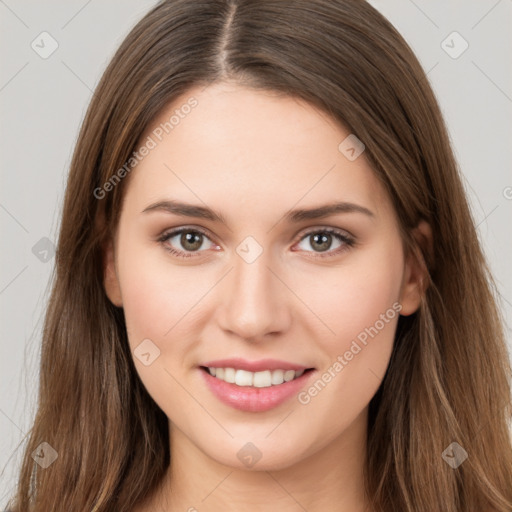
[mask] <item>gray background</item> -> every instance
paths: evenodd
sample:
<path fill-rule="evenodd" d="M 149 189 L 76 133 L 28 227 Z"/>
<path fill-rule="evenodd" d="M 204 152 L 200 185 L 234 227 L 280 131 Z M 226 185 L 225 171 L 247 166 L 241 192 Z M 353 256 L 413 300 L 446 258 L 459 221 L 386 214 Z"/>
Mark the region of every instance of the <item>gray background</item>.
<path fill-rule="evenodd" d="M 66 176 L 78 130 L 94 88 L 112 54 L 137 20 L 155 4 L 155 0 L 129 1 L 70 0 L 31 1 L 0 0 L 1 67 L 0 72 L 0 146 L 1 154 L 0 229 L 2 244 L 0 260 L 0 509 L 5 505 L 15 483 L 15 474 L 22 455 L 22 437 L 30 427 L 35 409 L 42 322 L 54 260 L 51 245 L 56 239 Z M 510 230 L 512 207 L 512 99 L 511 32 L 512 0 L 467 1 L 461 0 L 372 0 L 372 4 L 392 22 L 415 51 L 429 78 L 442 108 L 463 174 L 481 239 L 500 292 L 504 317 L 509 326 L 512 310 L 512 239 Z M 31 47 L 32 42 L 40 52 L 49 50 L 51 41 L 40 33 L 47 31 L 58 44 L 56 51 L 45 60 Z M 447 37 L 455 31 L 469 44 L 466 51 L 454 58 L 465 46 L 458 35 Z M 508 337 L 512 354 L 511 335 L 508 327 Z"/>

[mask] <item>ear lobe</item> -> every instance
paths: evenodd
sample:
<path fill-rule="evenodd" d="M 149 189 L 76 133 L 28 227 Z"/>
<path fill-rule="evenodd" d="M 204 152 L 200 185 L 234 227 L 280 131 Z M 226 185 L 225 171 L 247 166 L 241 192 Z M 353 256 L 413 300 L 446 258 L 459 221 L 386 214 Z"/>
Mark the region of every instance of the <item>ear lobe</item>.
<path fill-rule="evenodd" d="M 400 301 L 402 308 L 399 314 L 406 316 L 413 314 L 419 307 L 423 296 L 427 288 L 428 274 L 428 269 L 423 255 L 426 255 L 428 261 L 431 261 L 433 253 L 433 239 L 431 227 L 426 221 L 421 221 L 413 231 L 413 236 L 417 245 L 407 258 L 401 292 Z"/>
<path fill-rule="evenodd" d="M 115 265 L 114 247 L 112 239 L 109 239 L 104 249 L 104 286 L 106 294 L 110 301 L 117 307 L 122 307 L 122 297 L 116 270 Z"/>

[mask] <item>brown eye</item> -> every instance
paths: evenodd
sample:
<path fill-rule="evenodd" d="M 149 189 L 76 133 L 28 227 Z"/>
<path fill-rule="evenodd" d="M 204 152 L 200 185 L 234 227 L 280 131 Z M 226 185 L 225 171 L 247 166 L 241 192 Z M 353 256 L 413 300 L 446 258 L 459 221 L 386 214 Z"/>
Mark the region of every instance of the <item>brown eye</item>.
<path fill-rule="evenodd" d="M 324 257 L 322 253 L 326 253 L 325 257 L 337 255 L 355 244 L 355 240 L 343 232 L 329 228 L 307 232 L 302 238 L 298 246 L 301 250 L 305 250 L 306 252 L 321 253 L 317 256 Z M 313 251 L 309 251 L 307 246 L 309 246 Z"/>
<path fill-rule="evenodd" d="M 202 233 L 192 232 L 182 232 L 180 236 L 180 243 L 183 248 L 188 251 L 197 251 L 201 246 L 203 242 L 203 237 Z"/>
<path fill-rule="evenodd" d="M 189 257 L 194 256 L 193 252 L 197 253 L 204 252 L 200 250 L 204 245 L 205 241 L 208 241 L 213 247 L 214 245 L 206 234 L 197 229 L 187 228 L 182 228 L 165 233 L 157 240 L 162 243 L 167 250 L 178 257 Z"/>

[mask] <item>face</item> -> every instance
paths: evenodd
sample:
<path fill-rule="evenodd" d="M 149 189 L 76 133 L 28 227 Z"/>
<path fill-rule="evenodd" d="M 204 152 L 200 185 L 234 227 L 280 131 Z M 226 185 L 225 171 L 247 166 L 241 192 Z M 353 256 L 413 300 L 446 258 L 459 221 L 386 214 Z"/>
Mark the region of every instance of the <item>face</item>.
<path fill-rule="evenodd" d="M 180 432 L 198 451 L 221 464 L 244 468 L 244 451 L 254 450 L 249 441 L 262 455 L 257 469 L 286 468 L 342 439 L 357 419 L 363 417 L 388 365 L 399 314 L 411 314 L 420 304 L 415 267 L 406 260 L 392 203 L 372 171 L 363 153 L 358 157 L 346 139 L 350 132 L 313 106 L 291 98 L 224 83 L 190 90 L 164 111 L 140 140 L 152 147 L 130 174 L 115 240 L 106 253 L 105 288 L 111 301 L 124 309 L 129 341 L 137 371 L 147 390 L 169 419 L 171 432 Z M 182 114 L 171 130 L 161 132 L 177 108 Z M 192 99 L 195 108 L 181 108 Z"/>

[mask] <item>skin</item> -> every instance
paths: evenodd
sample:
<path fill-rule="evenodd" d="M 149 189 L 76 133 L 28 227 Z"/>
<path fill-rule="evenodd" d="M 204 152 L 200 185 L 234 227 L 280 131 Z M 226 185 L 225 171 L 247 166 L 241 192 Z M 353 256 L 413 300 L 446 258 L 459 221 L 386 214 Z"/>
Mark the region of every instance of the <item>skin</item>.
<path fill-rule="evenodd" d="M 306 389 L 344 353 L 363 330 L 373 325 L 393 304 L 400 303 L 402 315 L 410 315 L 419 307 L 423 274 L 417 261 L 405 257 L 394 208 L 363 154 L 351 162 L 337 148 L 351 132 L 318 109 L 299 100 L 224 82 L 188 91 L 162 112 L 150 129 L 165 121 L 193 95 L 199 103 L 136 167 L 129 176 L 116 236 L 106 249 L 105 288 L 111 301 L 124 309 L 131 351 L 148 338 L 160 349 L 160 356 L 147 366 L 134 356 L 137 371 L 148 392 L 169 418 L 171 465 L 157 493 L 136 510 L 227 511 L 369 511 L 362 487 L 368 405 L 380 385 L 388 364 L 399 314 L 389 321 L 307 405 L 294 398 L 267 412 L 242 412 L 220 402 L 205 385 L 198 366 L 209 360 L 238 356 L 250 360 L 277 358 L 317 369 Z M 368 208 L 373 216 L 358 212 L 340 213 L 323 218 L 291 223 L 283 219 L 289 209 L 317 207 L 333 201 L 345 201 Z M 159 210 L 142 213 L 150 204 L 171 199 L 209 207 L 225 216 L 227 225 L 207 219 L 185 217 Z M 197 252 L 180 243 L 180 234 L 164 242 L 157 240 L 163 232 L 180 227 L 203 228 L 208 235 Z M 334 228 L 356 240 L 350 247 L 333 236 L 322 253 L 308 231 L 320 233 L 326 228 Z M 235 250 L 247 236 L 252 236 L 264 251 L 253 263 L 247 263 Z M 251 441 L 263 455 L 252 468 L 245 467 L 236 454 Z M 171 246 L 193 256 L 181 259 L 165 250 Z M 418 225 L 417 233 L 431 237 L 427 224 Z"/>

